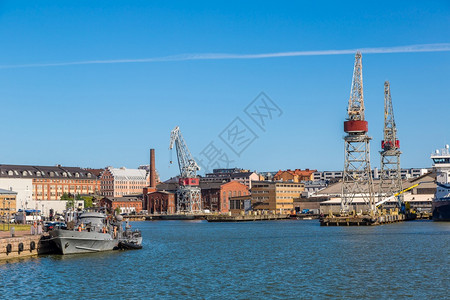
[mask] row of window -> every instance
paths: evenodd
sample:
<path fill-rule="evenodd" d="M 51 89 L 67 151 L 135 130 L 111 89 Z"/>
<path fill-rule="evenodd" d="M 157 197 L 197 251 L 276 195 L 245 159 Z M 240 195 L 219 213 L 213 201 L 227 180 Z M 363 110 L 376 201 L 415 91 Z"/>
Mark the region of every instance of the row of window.
<path fill-rule="evenodd" d="M 45 182 L 62 183 L 97 183 L 93 180 L 78 180 L 80 179 L 74 180 L 58 180 L 40 179 L 35 179 L 32 181 L 37 182 Z"/>
<path fill-rule="evenodd" d="M 9 176 L 15 176 L 13 175 L 19 176 L 20 174 L 23 176 L 46 176 L 47 174 L 45 171 L 38 171 L 34 174 L 30 171 L 23 171 L 19 173 L 17 170 L 9 170 L 8 173 Z M 63 172 L 59 173 L 58 171 L 51 171 L 47 173 L 50 177 L 60 176 L 67 177 L 71 177 L 73 176 L 78 178 L 79 177 L 84 175 L 81 173 L 76 172 L 72 174 L 73 173 L 67 172 Z M 87 173 L 86 176 L 91 179 L 91 173 Z"/>
<path fill-rule="evenodd" d="M 304 191 L 302 190 L 303 191 L 295 190 L 278 190 L 277 193 L 291 193 L 300 194 Z"/>
<path fill-rule="evenodd" d="M 277 184 L 277 187 L 288 187 L 295 188 L 302 187 L 305 185 L 303 184 Z"/>

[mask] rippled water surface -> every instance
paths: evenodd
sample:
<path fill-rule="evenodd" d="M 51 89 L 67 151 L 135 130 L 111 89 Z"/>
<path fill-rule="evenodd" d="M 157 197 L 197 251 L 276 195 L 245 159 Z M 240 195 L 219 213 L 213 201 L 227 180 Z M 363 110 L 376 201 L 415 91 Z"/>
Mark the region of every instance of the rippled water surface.
<path fill-rule="evenodd" d="M 2 299 L 31 298 L 43 298 L 92 299 L 117 297 L 126 298 L 203 298 L 237 298 L 241 299 L 270 298 L 362 298 L 383 299 L 387 298 L 446 299 L 450 297 L 449 269 L 450 243 L 450 223 L 437 223 L 429 221 L 410 222 L 374 227 L 320 227 L 318 221 L 284 221 L 237 223 L 208 223 L 204 221 L 162 221 L 133 223 L 133 227 L 141 229 L 144 237 L 144 250 L 67 256 L 48 256 L 5 263 L 0 263 L 0 294 Z"/>

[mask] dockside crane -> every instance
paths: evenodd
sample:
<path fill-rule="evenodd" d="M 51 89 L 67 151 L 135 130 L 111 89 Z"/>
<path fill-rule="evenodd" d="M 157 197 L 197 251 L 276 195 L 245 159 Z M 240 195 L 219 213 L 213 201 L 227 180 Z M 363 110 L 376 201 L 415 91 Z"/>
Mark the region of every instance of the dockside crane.
<path fill-rule="evenodd" d="M 355 56 L 355 60 L 351 90 L 347 111 L 348 116 L 344 124 L 344 131 L 348 134 L 344 137 L 345 145 L 345 160 L 342 190 L 341 210 L 344 214 L 349 211 L 353 202 L 356 197 L 363 199 L 370 212 L 376 212 L 374 197 L 373 184 L 370 165 L 370 142 L 371 138 L 367 135 L 368 129 L 368 123 L 365 119 L 364 114 L 363 79 L 362 74 L 362 54 L 358 51 Z"/>
<path fill-rule="evenodd" d="M 200 170 L 200 168 L 191 154 L 183 137 L 178 126 L 176 126 L 171 132 L 169 150 L 172 150 L 175 145 L 180 172 L 179 185 L 177 192 L 177 212 L 182 213 L 197 213 L 202 211 L 201 194 L 201 190 L 199 186 L 199 179 L 196 172 Z"/>
<path fill-rule="evenodd" d="M 381 144 L 382 151 L 380 151 L 381 157 L 380 193 L 380 198 L 389 197 L 396 194 L 402 190 L 402 185 L 400 163 L 400 157 L 401 153 L 400 148 L 400 143 L 397 137 L 397 130 L 395 121 L 389 81 L 384 82 L 384 139 Z"/>

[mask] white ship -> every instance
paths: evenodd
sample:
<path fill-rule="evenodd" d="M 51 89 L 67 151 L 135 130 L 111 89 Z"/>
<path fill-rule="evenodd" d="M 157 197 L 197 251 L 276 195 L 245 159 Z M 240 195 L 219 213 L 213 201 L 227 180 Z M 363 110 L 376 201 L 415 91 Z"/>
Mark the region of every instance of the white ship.
<path fill-rule="evenodd" d="M 436 181 L 437 187 L 435 197 L 433 200 L 433 220 L 438 221 L 450 221 L 450 154 L 449 145 L 446 145 L 444 149 L 440 150 L 437 150 L 430 156 L 433 161 L 433 167 L 436 171 Z"/>

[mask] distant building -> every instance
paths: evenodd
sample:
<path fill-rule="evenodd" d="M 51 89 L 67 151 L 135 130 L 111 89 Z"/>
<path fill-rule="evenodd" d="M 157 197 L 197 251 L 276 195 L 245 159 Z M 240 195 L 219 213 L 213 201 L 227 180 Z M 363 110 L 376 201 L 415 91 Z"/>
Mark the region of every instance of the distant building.
<path fill-rule="evenodd" d="M 230 212 L 233 214 L 238 214 L 242 212 L 246 212 L 251 210 L 252 206 L 251 205 L 251 195 L 246 195 L 244 196 L 238 196 L 229 198 L 230 206 Z"/>
<path fill-rule="evenodd" d="M 245 185 L 250 189 L 253 181 L 260 181 L 260 176 L 255 172 L 250 171 L 237 168 L 233 168 L 231 169 L 213 169 L 213 173 L 209 173 L 200 179 L 201 182 L 216 182 L 220 180 L 226 182 L 233 181 L 237 181 Z"/>
<path fill-rule="evenodd" d="M 15 208 L 18 210 L 20 209 L 24 210 L 30 208 L 35 209 L 35 205 L 31 205 L 34 202 L 33 197 L 35 193 L 35 189 L 33 186 L 33 178 L 8 178 L 0 177 L 0 188 L 7 190 L 11 190 L 17 193 L 16 198 L 16 204 Z"/>
<path fill-rule="evenodd" d="M 149 179 L 148 172 L 142 169 L 137 169 L 117 168 L 107 167 L 101 176 L 101 195 L 108 197 L 118 197 L 128 195 L 133 195 L 142 194 L 143 188 L 149 186 Z"/>
<path fill-rule="evenodd" d="M 134 212 L 139 213 L 141 212 L 142 208 L 142 198 L 136 197 L 105 197 L 100 200 L 100 204 L 102 207 L 106 207 L 109 211 L 113 211 L 119 208 L 120 213 L 125 213 L 129 214 Z"/>
<path fill-rule="evenodd" d="M 316 171 L 313 175 L 313 180 L 316 181 L 320 180 L 329 181 L 333 181 L 333 179 L 343 179 L 343 171 Z M 406 179 L 419 177 L 424 175 L 431 171 L 431 168 L 411 168 L 407 169 L 401 169 L 402 179 Z M 379 179 L 381 171 L 376 167 L 371 170 L 373 179 Z M 335 180 L 335 182 L 337 181 L 339 180 Z"/>
<path fill-rule="evenodd" d="M 302 194 L 302 198 L 306 198 L 310 197 L 316 193 L 326 188 L 328 185 L 326 181 L 307 181 L 303 183 L 305 184 L 305 189 L 303 193 Z"/>
<path fill-rule="evenodd" d="M 176 211 L 175 193 L 162 191 L 153 192 L 146 194 L 144 191 L 144 200 L 145 204 L 144 206 L 149 213 L 154 214 L 174 214 Z"/>
<path fill-rule="evenodd" d="M 137 169 L 144 170 L 147 172 L 148 175 L 150 172 L 150 166 L 149 164 L 147 165 L 140 165 Z M 156 179 L 155 177 L 156 183 L 160 183 L 161 182 L 160 180 L 160 176 L 158 172 L 158 171 L 155 170 L 156 175 L 155 173 Z"/>
<path fill-rule="evenodd" d="M 10 190 L 0 189 L 0 216 L 5 217 L 10 216 L 15 213 L 16 213 L 16 197 L 17 193 L 13 191 Z"/>
<path fill-rule="evenodd" d="M 404 179 L 402 185 L 404 190 L 405 189 L 416 184 L 420 184 L 413 189 L 403 194 L 404 200 L 405 202 L 409 202 L 411 208 L 421 211 L 431 211 L 432 201 L 436 191 L 436 185 L 435 181 L 436 175 L 434 171 L 421 176 L 408 179 Z M 330 212 L 335 213 L 339 213 L 340 209 L 342 188 L 342 182 L 337 182 L 318 192 L 311 197 L 319 197 L 326 200 L 320 203 L 320 208 L 322 212 L 326 214 Z M 389 196 L 380 194 L 380 181 L 375 179 L 373 182 L 375 195 L 375 202 L 381 201 Z M 353 205 L 352 210 L 359 211 L 368 209 L 361 197 L 356 196 Z M 383 204 L 383 208 L 393 208 L 398 206 L 398 199 L 393 199 Z"/>
<path fill-rule="evenodd" d="M 292 170 L 288 169 L 289 170 L 280 170 L 274 175 L 273 180 L 273 181 L 294 182 L 310 181 L 314 180 L 314 176 L 313 174 L 318 170 L 311 170 L 307 169 L 303 170 L 299 169 Z"/>
<path fill-rule="evenodd" d="M 97 179 L 100 179 L 101 175 L 105 169 L 101 168 L 99 169 L 89 168 L 85 168 L 85 170 L 91 173 L 97 177 Z"/>
<path fill-rule="evenodd" d="M 264 181 L 253 182 L 252 193 L 252 207 L 256 210 L 265 210 L 274 211 L 278 213 L 290 213 L 294 208 L 293 204 L 294 198 L 299 198 L 304 190 L 304 183 L 286 182 Z"/>
<path fill-rule="evenodd" d="M 9 165 L 0 165 L 0 188 L 17 192 L 16 203 L 15 209 L 27 210 L 28 209 L 41 210 L 47 217 L 51 208 L 56 212 L 62 213 L 66 206 L 66 202 L 60 200 L 64 193 L 72 195 L 94 195 L 100 193 L 100 181 L 94 174 L 87 170 L 78 167 L 50 166 Z"/>
<path fill-rule="evenodd" d="M 99 191 L 100 184 L 95 175 L 88 171 L 81 168 L 75 167 L 51 166 L 32 166 L 10 165 L 0 165 L 0 179 L 10 179 L 9 183 L 13 183 L 14 180 L 23 179 L 32 179 L 32 199 L 39 200 L 59 200 L 64 193 L 75 195 L 78 194 L 94 194 Z M 3 184 L 9 184 L 3 180 Z"/>
<path fill-rule="evenodd" d="M 239 182 L 235 181 L 228 182 L 201 182 L 200 184 L 202 196 L 202 206 L 204 210 L 209 210 L 215 212 L 225 213 L 230 211 L 230 199 L 233 197 L 246 196 L 250 194 L 249 190 L 247 186 Z"/>
<path fill-rule="evenodd" d="M 272 181 L 276 173 L 277 175 L 277 171 L 268 171 L 264 172 L 258 172 L 259 176 L 260 174 L 260 180 L 258 181 Z"/>

